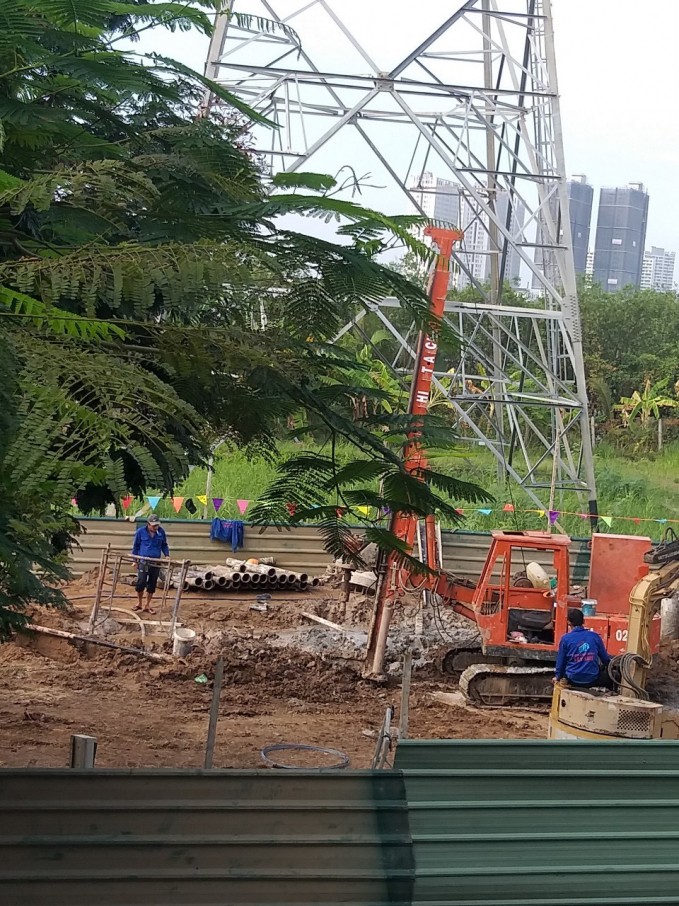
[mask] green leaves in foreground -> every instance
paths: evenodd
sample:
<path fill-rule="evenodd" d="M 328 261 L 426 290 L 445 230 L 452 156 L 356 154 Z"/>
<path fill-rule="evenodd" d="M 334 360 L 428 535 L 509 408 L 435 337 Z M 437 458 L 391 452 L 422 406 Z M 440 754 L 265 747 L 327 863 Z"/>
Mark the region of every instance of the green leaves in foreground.
<path fill-rule="evenodd" d="M 288 525 L 311 522 L 319 525 L 327 551 L 336 557 L 346 556 L 352 531 L 348 523 L 358 518 L 366 524 L 366 537 L 384 549 L 393 551 L 408 559 L 409 553 L 402 542 L 384 528 L 384 514 L 398 511 L 422 519 L 432 514 L 453 523 L 461 521 L 457 509 L 461 501 L 479 503 L 490 502 L 493 498 L 479 487 L 427 468 L 409 472 L 397 458 L 387 461 L 358 459 L 340 464 L 335 456 L 306 452 L 279 465 L 279 476 L 250 514 L 253 523 Z M 374 515 L 371 519 L 360 516 L 357 507 L 368 507 Z M 351 521 L 346 518 L 347 510 L 351 510 Z"/>

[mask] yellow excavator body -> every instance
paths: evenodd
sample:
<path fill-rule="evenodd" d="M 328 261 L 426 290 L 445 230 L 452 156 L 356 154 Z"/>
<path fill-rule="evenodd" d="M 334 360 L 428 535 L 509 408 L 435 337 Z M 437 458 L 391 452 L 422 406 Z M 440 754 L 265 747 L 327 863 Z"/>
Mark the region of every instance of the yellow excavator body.
<path fill-rule="evenodd" d="M 548 738 L 553 739 L 614 740 L 627 739 L 679 739 L 679 713 L 648 700 L 645 690 L 647 673 L 650 666 L 649 632 L 651 623 L 663 597 L 676 592 L 679 587 L 679 564 L 674 556 L 662 563 L 662 556 L 650 552 L 647 561 L 653 565 L 653 570 L 635 585 L 630 595 L 629 627 L 626 652 L 620 659 L 622 676 L 618 695 L 614 695 L 572 688 L 565 682 L 558 682 L 554 688 L 549 721 Z"/>

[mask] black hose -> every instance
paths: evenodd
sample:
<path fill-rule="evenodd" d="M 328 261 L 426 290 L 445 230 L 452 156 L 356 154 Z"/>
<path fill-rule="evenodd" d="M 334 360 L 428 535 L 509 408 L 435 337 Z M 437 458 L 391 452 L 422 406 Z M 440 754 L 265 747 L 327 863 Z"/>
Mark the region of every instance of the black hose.
<path fill-rule="evenodd" d="M 260 752 L 262 759 L 271 767 L 290 770 L 313 770 L 322 771 L 342 769 L 347 767 L 351 761 L 345 753 L 335 749 L 304 744 L 292 744 L 282 743 L 280 744 L 271 744 L 262 748 Z M 336 762 L 326 766 L 313 768 L 295 766 L 277 762 L 269 757 L 270 753 L 283 751 L 311 751 L 338 758 Z"/>
<path fill-rule="evenodd" d="M 647 693 L 632 677 L 632 666 L 637 665 L 647 669 L 651 666 L 651 662 L 644 659 L 641 655 L 632 653 L 626 653 L 612 658 L 608 666 L 608 674 L 612 681 L 618 686 L 624 684 L 632 689 L 637 699 L 644 700 L 650 699 Z M 613 671 L 620 675 L 620 679 L 613 675 Z"/>

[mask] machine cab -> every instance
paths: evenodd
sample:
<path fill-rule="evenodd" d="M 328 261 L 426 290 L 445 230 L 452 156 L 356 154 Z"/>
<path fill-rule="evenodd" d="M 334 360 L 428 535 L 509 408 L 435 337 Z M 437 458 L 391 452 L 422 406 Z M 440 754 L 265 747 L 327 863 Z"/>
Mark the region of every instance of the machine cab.
<path fill-rule="evenodd" d="M 566 608 L 558 608 L 557 602 L 567 600 L 570 593 L 569 537 L 543 532 L 525 532 L 495 531 L 492 535 L 491 548 L 476 591 L 474 603 L 485 653 L 505 656 L 515 649 L 520 649 L 522 656 L 540 658 L 541 651 L 551 660 L 558 639 L 565 630 Z"/>
<path fill-rule="evenodd" d="M 560 638 L 567 630 L 567 608 L 581 605 L 583 596 L 571 594 L 569 549 L 571 541 L 568 536 L 539 532 L 497 531 L 492 533 L 491 547 L 473 601 L 485 655 L 553 661 Z M 589 596 L 598 600 L 596 616 L 587 617 L 587 626 L 600 634 L 610 654 L 618 654 L 625 650 L 629 610 L 629 592 L 648 569 L 643 562 L 643 556 L 652 546 L 649 538 L 595 534 L 592 538 L 589 587 Z M 659 621 L 655 620 L 651 647 L 657 650 L 659 638 Z"/>

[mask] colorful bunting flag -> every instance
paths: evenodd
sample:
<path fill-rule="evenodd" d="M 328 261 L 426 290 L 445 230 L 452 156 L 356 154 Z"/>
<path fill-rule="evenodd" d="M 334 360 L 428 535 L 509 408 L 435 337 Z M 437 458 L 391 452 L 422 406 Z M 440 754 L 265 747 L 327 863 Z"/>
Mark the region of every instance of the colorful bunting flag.
<path fill-rule="evenodd" d="M 485 516 L 489 516 L 492 512 L 492 508 L 479 508 L 478 511 L 481 514 Z"/>
<path fill-rule="evenodd" d="M 297 507 L 295 503 L 286 503 L 286 508 L 288 512 L 291 517 L 295 515 Z"/>
<path fill-rule="evenodd" d="M 603 523 L 608 527 L 610 528 L 612 525 L 612 517 L 610 516 L 601 516 L 600 518 Z"/>
<path fill-rule="evenodd" d="M 508 503 L 503 506 L 503 511 L 506 512 L 514 512 L 515 508 L 513 504 L 509 503 Z"/>
<path fill-rule="evenodd" d="M 370 513 L 370 507 L 362 505 L 361 506 L 357 506 L 357 510 L 360 514 L 364 516 L 368 516 Z"/>
<path fill-rule="evenodd" d="M 456 508 L 455 513 L 460 516 L 464 516 L 465 512 L 464 509 L 460 508 Z"/>
<path fill-rule="evenodd" d="M 391 515 L 391 510 L 389 507 L 385 506 L 386 507 L 382 507 L 382 515 L 386 517 L 387 516 Z"/>
<path fill-rule="evenodd" d="M 225 500 L 222 498 L 212 498 L 212 501 L 215 512 L 217 513 Z"/>
<path fill-rule="evenodd" d="M 155 511 L 156 508 L 161 499 L 161 495 L 146 495 L 146 499 L 152 511 Z"/>
<path fill-rule="evenodd" d="M 180 510 L 184 502 L 184 497 L 175 496 L 171 498 L 173 508 L 177 514 Z"/>
<path fill-rule="evenodd" d="M 637 517 L 633 518 L 633 522 L 638 525 L 640 524 L 641 520 L 640 518 L 635 518 Z"/>
<path fill-rule="evenodd" d="M 240 514 L 243 515 L 246 511 L 249 505 L 250 501 L 245 499 L 238 499 L 237 504 Z"/>
<path fill-rule="evenodd" d="M 189 498 L 184 501 L 184 506 L 189 514 L 193 515 L 197 512 L 197 508 L 192 498 Z"/>
<path fill-rule="evenodd" d="M 207 506 L 207 496 L 205 495 L 197 495 L 196 498 L 203 506 Z"/>
<path fill-rule="evenodd" d="M 336 516 L 339 518 L 343 518 L 345 512 L 343 508 L 336 508 Z"/>
<path fill-rule="evenodd" d="M 132 495 L 127 495 L 121 499 L 121 503 L 124 510 L 127 510 L 130 506 L 134 499 Z"/>
<path fill-rule="evenodd" d="M 549 524 L 554 525 L 557 521 L 560 515 L 560 511 L 554 510 L 549 510 Z"/>
<path fill-rule="evenodd" d="M 77 500 L 75 497 L 71 499 L 71 504 L 73 507 L 77 507 Z"/>
<path fill-rule="evenodd" d="M 545 516 L 546 515 L 544 510 L 540 509 L 537 511 L 540 518 L 544 518 Z"/>
<path fill-rule="evenodd" d="M 665 524 L 669 521 L 665 518 L 660 518 L 662 519 L 656 519 L 655 521 L 660 524 Z"/>

